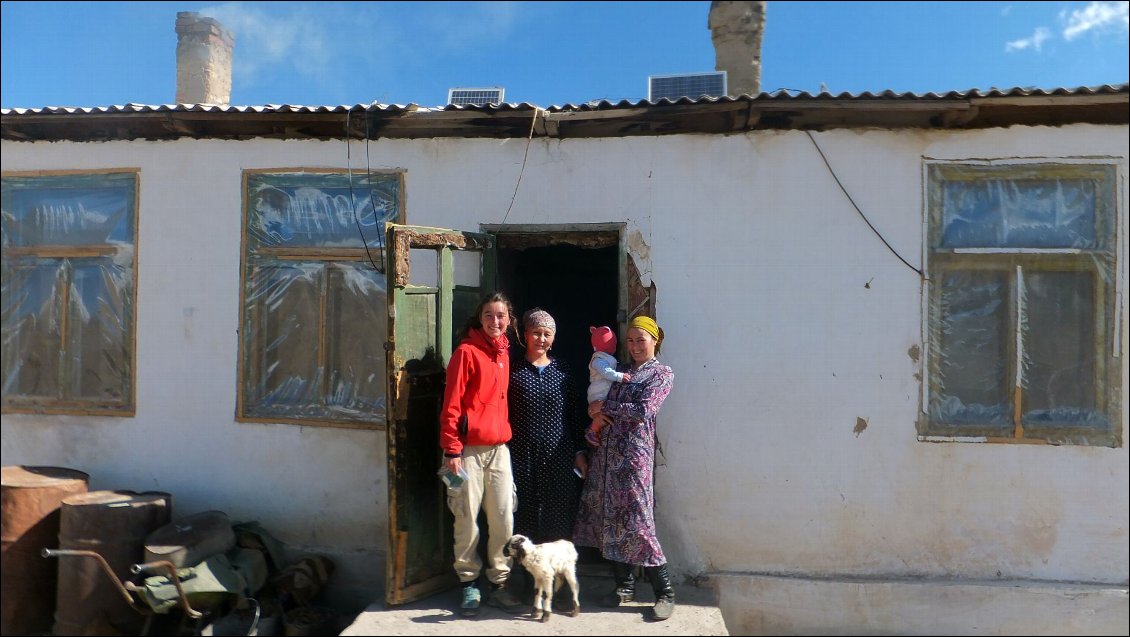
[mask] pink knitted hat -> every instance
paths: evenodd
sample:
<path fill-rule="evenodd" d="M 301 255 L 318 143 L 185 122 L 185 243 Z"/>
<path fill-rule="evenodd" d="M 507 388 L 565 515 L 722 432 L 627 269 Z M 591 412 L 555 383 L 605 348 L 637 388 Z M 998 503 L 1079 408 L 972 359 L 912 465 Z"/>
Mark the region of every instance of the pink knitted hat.
<path fill-rule="evenodd" d="M 611 354 L 615 354 L 617 340 L 615 335 L 609 326 L 602 326 L 600 327 L 590 327 L 591 339 L 591 343 L 595 351 L 601 351 Z"/>

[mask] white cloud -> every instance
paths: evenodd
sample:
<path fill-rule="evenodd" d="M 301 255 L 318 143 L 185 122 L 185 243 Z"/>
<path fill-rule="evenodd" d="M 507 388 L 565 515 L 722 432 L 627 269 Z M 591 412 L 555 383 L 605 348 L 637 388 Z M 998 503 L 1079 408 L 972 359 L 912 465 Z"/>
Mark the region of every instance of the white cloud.
<path fill-rule="evenodd" d="M 331 40 L 322 20 L 314 19 L 315 15 L 303 10 L 293 13 L 271 13 L 241 2 L 232 2 L 201 9 L 200 14 L 217 20 L 235 36 L 235 47 L 233 57 L 233 74 L 244 82 L 254 83 L 254 75 L 269 67 L 285 67 L 306 76 L 314 75 L 331 61 L 330 46 Z"/>
<path fill-rule="evenodd" d="M 1093 31 L 1097 33 L 1117 31 L 1127 32 L 1130 21 L 1130 2 L 1094 1 L 1082 9 L 1073 11 L 1069 15 L 1065 12 L 1060 15 L 1061 19 L 1066 21 L 1067 25 L 1063 31 L 1063 37 L 1067 40 L 1071 40 L 1089 31 Z"/>
<path fill-rule="evenodd" d="M 519 19 L 519 4 L 515 2 L 467 2 L 448 5 L 446 11 L 430 13 L 427 18 L 427 27 L 433 34 L 432 45 L 441 47 L 447 51 L 455 51 L 469 47 L 491 47 L 510 36 L 516 29 Z"/>
<path fill-rule="evenodd" d="M 402 69 L 422 66 L 422 60 L 467 55 L 469 50 L 498 48 L 503 41 L 520 31 L 520 25 L 538 3 L 488 2 L 418 3 L 426 10 L 404 9 L 395 3 L 263 3 L 234 1 L 221 3 L 197 10 L 200 15 L 215 18 L 236 36 L 233 57 L 233 86 L 251 87 L 266 83 L 267 76 L 289 75 L 305 84 L 333 88 L 339 93 L 354 89 L 358 85 L 379 87 L 391 71 L 385 69 L 388 51 L 400 51 L 397 65 Z M 345 80 L 335 80 L 336 74 L 326 71 L 347 57 L 369 61 L 364 73 Z"/>
<path fill-rule="evenodd" d="M 1044 42 L 1052 37 L 1050 30 L 1044 27 L 1038 27 L 1030 37 L 1007 42 L 1005 48 L 1006 52 L 1018 51 L 1031 48 L 1036 51 L 1040 51 Z"/>

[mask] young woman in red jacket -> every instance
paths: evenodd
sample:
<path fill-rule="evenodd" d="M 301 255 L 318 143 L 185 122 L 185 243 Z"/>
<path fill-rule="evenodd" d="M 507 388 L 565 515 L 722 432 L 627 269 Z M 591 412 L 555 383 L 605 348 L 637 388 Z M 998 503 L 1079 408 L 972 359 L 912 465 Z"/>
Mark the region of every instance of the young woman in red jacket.
<path fill-rule="evenodd" d="M 501 292 L 486 295 L 460 332 L 461 342 L 454 351 L 447 369 L 445 395 L 440 417 L 440 441 L 446 468 L 456 474 L 466 472 L 466 482 L 458 489 L 448 489 L 448 505 L 454 516 L 454 567 L 463 586 L 461 608 L 463 617 L 478 614 L 481 596 L 476 583 L 483 565 L 477 550 L 480 538 L 477 520 L 480 509 L 486 512 L 488 532 L 486 575 L 493 589 L 487 603 L 510 612 L 520 612 L 525 608 L 506 586 L 510 571 L 509 559 L 503 555 L 503 547 L 513 533 L 513 517 L 516 499 L 509 450 L 506 443 L 512 438 L 508 411 L 509 343 L 506 333 L 513 323 L 513 305 Z"/>

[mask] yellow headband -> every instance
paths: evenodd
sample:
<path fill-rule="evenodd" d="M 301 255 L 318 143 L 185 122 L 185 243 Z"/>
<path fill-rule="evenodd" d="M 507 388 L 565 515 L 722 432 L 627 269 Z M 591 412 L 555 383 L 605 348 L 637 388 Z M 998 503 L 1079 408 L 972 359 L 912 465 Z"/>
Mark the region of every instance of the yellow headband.
<path fill-rule="evenodd" d="M 663 331 L 652 318 L 644 316 L 637 316 L 631 320 L 630 327 L 641 329 L 653 336 L 657 342 L 662 342 L 664 335 Z"/>

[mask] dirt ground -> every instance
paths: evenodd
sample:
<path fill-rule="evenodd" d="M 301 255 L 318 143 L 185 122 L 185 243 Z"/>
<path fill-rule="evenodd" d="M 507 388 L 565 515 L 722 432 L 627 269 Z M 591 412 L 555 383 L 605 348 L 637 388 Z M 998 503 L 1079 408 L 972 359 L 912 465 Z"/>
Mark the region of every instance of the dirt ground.
<path fill-rule="evenodd" d="M 609 577 L 587 576 L 579 577 L 581 610 L 577 617 L 556 613 L 545 623 L 534 621 L 528 612 L 521 615 L 512 615 L 483 603 L 478 617 L 464 618 L 459 615 L 460 590 L 452 589 L 413 603 L 395 607 L 386 607 L 383 600 L 378 600 L 357 616 L 340 635 L 679 635 L 728 635 L 713 590 L 688 586 L 676 586 L 676 607 L 672 618 L 661 622 L 650 620 L 654 600 L 649 585 L 641 583 L 637 602 L 613 609 L 601 607 L 597 600 L 611 589 L 614 581 Z"/>

